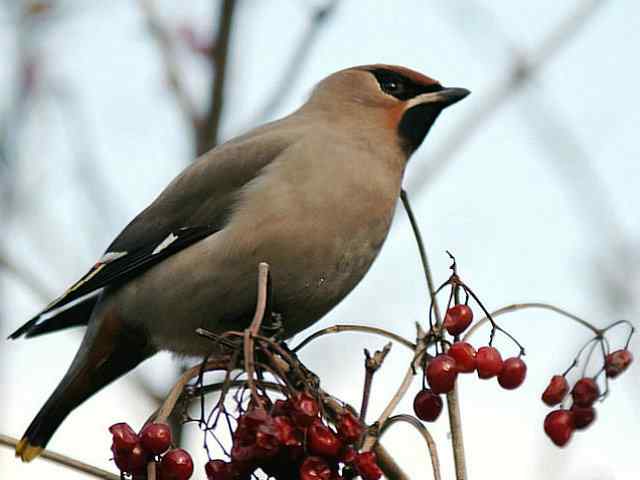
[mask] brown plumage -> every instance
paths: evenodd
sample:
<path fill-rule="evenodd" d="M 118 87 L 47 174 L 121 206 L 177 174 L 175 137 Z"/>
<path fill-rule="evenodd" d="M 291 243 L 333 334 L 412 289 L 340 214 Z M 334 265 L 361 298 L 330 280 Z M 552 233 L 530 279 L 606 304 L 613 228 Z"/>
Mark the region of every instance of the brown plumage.
<path fill-rule="evenodd" d="M 273 285 L 273 309 L 283 315 L 285 332 L 290 336 L 314 323 L 344 298 L 364 276 L 377 255 L 389 230 L 407 160 L 420 144 L 442 109 L 469 94 L 465 89 L 445 89 L 437 81 L 406 68 L 386 65 L 372 65 L 347 69 L 331 75 L 318 84 L 307 103 L 291 115 L 251 131 L 208 152 L 181 173 L 113 242 L 102 260 L 76 284 L 10 337 L 31 336 L 79 324 L 84 313 L 89 328 L 66 376 L 24 434 L 16 453 L 26 462 L 38 455 L 67 414 L 92 394 L 157 351 L 166 350 L 189 355 L 208 355 L 210 344 L 193 333 L 199 326 L 218 332 L 247 326 L 256 300 L 256 267 L 263 260 L 271 265 Z M 68 309 L 68 303 L 80 299 L 80 304 Z"/>

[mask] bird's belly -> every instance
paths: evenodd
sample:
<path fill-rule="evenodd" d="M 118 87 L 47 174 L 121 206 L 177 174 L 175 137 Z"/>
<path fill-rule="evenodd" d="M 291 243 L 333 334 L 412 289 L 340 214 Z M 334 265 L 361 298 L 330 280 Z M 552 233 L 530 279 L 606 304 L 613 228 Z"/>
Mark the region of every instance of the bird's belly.
<path fill-rule="evenodd" d="M 267 262 L 271 269 L 274 312 L 282 314 L 285 334 L 289 337 L 314 323 L 341 301 L 363 277 L 376 257 L 389 229 L 392 210 L 387 215 L 361 219 L 357 222 L 335 218 L 331 219 L 306 216 L 292 222 L 272 216 L 266 223 L 254 225 L 254 229 L 228 228 L 168 258 L 123 288 L 123 302 L 127 302 L 128 321 L 143 323 L 157 348 L 188 355 L 205 355 L 211 352 L 212 342 L 195 334 L 196 328 L 204 328 L 218 333 L 230 330 L 240 331 L 248 326 L 254 313 L 257 294 L 257 267 L 260 262 Z"/>

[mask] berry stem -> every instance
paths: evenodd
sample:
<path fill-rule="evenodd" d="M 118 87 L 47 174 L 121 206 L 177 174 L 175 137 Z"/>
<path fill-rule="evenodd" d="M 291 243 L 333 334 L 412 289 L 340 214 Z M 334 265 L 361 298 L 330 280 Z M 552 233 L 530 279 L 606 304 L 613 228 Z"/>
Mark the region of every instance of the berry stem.
<path fill-rule="evenodd" d="M 410 222 L 416 240 L 425 277 L 428 287 L 429 294 L 432 306 L 435 308 L 436 318 L 441 318 L 439 307 L 436 300 L 436 291 L 430 267 L 427 258 L 426 252 L 420 231 L 409 201 L 407 193 L 404 189 L 402 189 L 400 195 L 401 200 Z"/>
<path fill-rule="evenodd" d="M 436 444 L 427 428 L 416 418 L 410 415 L 405 414 L 401 414 L 388 418 L 380 428 L 378 438 L 381 438 L 382 436 L 393 423 L 404 422 L 413 426 L 422 436 L 427 444 L 432 466 L 434 480 L 441 480 L 440 465 Z"/>
<path fill-rule="evenodd" d="M 434 332 L 432 317 L 434 311 L 436 318 L 436 326 L 440 327 L 442 323 L 442 317 L 437 300 L 437 293 L 453 280 L 457 278 L 455 267 L 455 257 L 452 266 L 453 274 L 451 278 L 436 290 L 421 235 L 410 205 L 406 191 L 403 189 L 400 196 L 404 207 L 408 215 L 418 246 L 431 300 L 429 311 L 430 332 Z M 447 399 L 455 466 L 457 480 L 466 480 L 466 467 L 459 405 L 456 387 L 447 395 Z M 423 357 L 416 355 L 408 370 L 398 391 L 383 413 L 388 412 L 386 419 L 407 390 L 415 370 L 415 365 L 419 365 Z M 429 336 L 426 335 L 419 339 L 416 352 L 427 346 Z"/>
<path fill-rule="evenodd" d="M 385 337 L 395 341 L 413 351 L 416 349 L 416 344 L 399 335 L 381 328 L 362 325 L 342 324 L 337 324 L 315 332 L 304 339 L 295 347 L 291 349 L 294 353 L 296 353 L 312 341 L 324 335 L 350 331 L 355 332 L 369 333 Z"/>
<path fill-rule="evenodd" d="M 469 337 L 492 318 L 508 313 L 531 308 L 536 308 L 549 310 L 569 318 L 592 331 L 594 334 L 598 335 L 602 332 L 590 323 L 585 320 L 570 313 L 560 308 L 550 304 L 534 302 L 525 303 L 513 304 L 502 307 L 492 312 L 490 316 L 488 315 L 478 321 L 471 327 L 463 338 L 463 341 L 467 341 Z"/>

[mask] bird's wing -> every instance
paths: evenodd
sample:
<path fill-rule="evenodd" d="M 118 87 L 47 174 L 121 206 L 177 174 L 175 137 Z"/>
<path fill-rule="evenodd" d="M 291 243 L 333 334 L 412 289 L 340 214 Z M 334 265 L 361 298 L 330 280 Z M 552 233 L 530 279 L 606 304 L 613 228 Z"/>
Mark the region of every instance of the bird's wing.
<path fill-rule="evenodd" d="M 261 169 L 272 161 L 288 144 L 286 136 L 263 129 L 217 148 L 201 157 L 172 181 L 156 200 L 132 221 L 111 244 L 102 258 L 81 278 L 37 315 L 8 337 L 14 339 L 25 334 L 30 337 L 30 331 L 54 331 L 43 324 L 49 320 L 41 320 L 41 316 L 63 307 L 81 298 L 96 294 L 104 287 L 118 285 L 138 275 L 164 259 L 223 228 L 230 213 L 239 190 L 258 175 Z M 71 326 L 81 324 L 75 315 L 67 321 L 56 314 L 55 330 Z"/>

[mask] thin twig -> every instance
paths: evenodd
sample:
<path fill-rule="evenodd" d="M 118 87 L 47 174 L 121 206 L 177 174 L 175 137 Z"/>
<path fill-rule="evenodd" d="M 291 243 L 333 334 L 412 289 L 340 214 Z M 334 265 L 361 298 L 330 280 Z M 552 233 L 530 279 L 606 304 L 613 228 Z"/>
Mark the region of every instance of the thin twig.
<path fill-rule="evenodd" d="M 67 456 L 47 450 L 43 450 L 40 455 L 40 457 L 61 465 L 63 465 L 73 470 L 87 474 L 95 478 L 110 480 L 120 480 L 120 476 L 114 474 L 102 469 L 93 466 Z M 0 445 L 2 445 L 15 448 L 19 440 L 6 435 L 0 434 Z"/>
<path fill-rule="evenodd" d="M 394 458 L 389 453 L 379 442 L 373 448 L 377 458 L 377 463 L 382 470 L 386 479 L 389 480 L 411 480 L 408 476 L 396 462 Z"/>
<path fill-rule="evenodd" d="M 458 386 L 456 384 L 453 390 L 447 394 L 447 401 L 454 459 L 456 475 L 456 480 L 463 480 L 467 479 L 460 409 L 457 393 Z M 436 296 L 437 291 L 434 284 L 426 252 L 418 224 L 414 217 L 406 191 L 401 190 L 401 199 L 411 223 L 412 228 L 420 251 L 420 254 L 427 281 L 431 302 L 430 313 L 432 308 L 436 316 L 436 325 L 439 327 L 442 323 L 442 319 Z M 410 380 L 409 371 L 405 376 L 405 380 Z M 426 345 L 424 338 L 418 342 Z M 415 363 L 410 368 L 410 370 L 414 368 Z M 452 293 L 455 293 L 455 286 Z M 455 261 L 452 267 L 455 267 Z"/>
<path fill-rule="evenodd" d="M 372 357 L 367 349 L 364 350 L 365 356 L 365 378 L 360 413 L 360 421 L 365 422 L 370 396 L 373 377 L 376 371 L 380 368 L 391 348 L 392 344 L 388 343 L 381 351 L 376 351 Z"/>
<path fill-rule="evenodd" d="M 189 381 L 198 376 L 204 371 L 219 370 L 226 369 L 229 361 L 227 357 L 224 357 L 208 361 L 203 365 L 200 364 L 192 367 L 183 373 L 171 390 L 156 415 L 155 422 L 166 422 L 169 416 L 173 411 L 177 402 Z"/>
<path fill-rule="evenodd" d="M 511 304 L 491 312 L 491 316 L 495 317 L 520 310 L 532 308 L 536 308 L 549 310 L 564 316 L 573 320 L 579 324 L 590 330 L 597 335 L 601 335 L 601 330 L 585 320 L 560 308 L 550 304 L 535 302 L 528 303 Z M 462 340 L 466 341 L 480 328 L 489 321 L 489 317 L 483 317 L 470 328 L 465 335 Z"/>
<path fill-rule="evenodd" d="M 256 309 L 253 319 L 249 328 L 244 331 L 244 341 L 243 345 L 244 357 L 244 366 L 247 376 L 247 382 L 251 391 L 253 401 L 261 408 L 265 407 L 262 399 L 258 394 L 256 389 L 254 376 L 255 374 L 254 351 L 254 338 L 258 333 L 264 317 L 268 294 L 269 272 L 269 267 L 267 263 L 261 262 L 258 267 L 258 283 Z"/>
<path fill-rule="evenodd" d="M 407 370 L 400 386 L 383 411 L 380 415 L 377 421 L 377 425 L 383 425 L 395 410 L 397 406 L 408 390 L 412 382 L 417 370 L 417 366 L 419 366 L 426 351 L 427 350 L 423 348 L 421 352 L 416 354 Z M 362 450 L 365 451 L 369 451 L 377 441 L 377 436 L 369 432 L 364 439 Z"/>
<path fill-rule="evenodd" d="M 296 347 L 292 348 L 292 352 L 296 353 L 312 341 L 319 337 L 329 334 L 352 331 L 353 332 L 360 332 L 374 334 L 389 338 L 405 346 L 413 351 L 416 349 L 416 345 L 403 337 L 394 333 L 380 328 L 362 325 L 342 324 L 338 324 L 323 329 L 313 333 L 298 344 Z"/>
<path fill-rule="evenodd" d="M 431 303 L 435 309 L 435 313 L 438 326 L 441 322 L 441 315 L 438 304 L 436 300 L 436 288 L 428 261 L 425 246 L 416 220 L 412 210 L 406 190 L 402 189 L 400 195 L 401 200 L 408 217 L 418 246 L 420 257 L 428 288 Z"/>
<path fill-rule="evenodd" d="M 417 429 L 426 441 L 431 461 L 434 479 L 435 480 L 441 480 L 440 465 L 436 444 L 427 428 L 416 418 L 410 415 L 403 414 L 390 417 L 380 429 L 380 438 L 385 433 L 392 424 L 400 422 L 408 423 Z"/>
<path fill-rule="evenodd" d="M 224 90 L 226 82 L 228 57 L 233 16 L 236 5 L 236 0 L 224 0 L 221 9 L 218 19 L 217 34 L 214 46 L 207 57 L 215 72 L 212 90 L 207 111 L 196 127 L 196 155 L 201 155 L 217 145 L 219 138 L 219 132 L 224 104 Z"/>
<path fill-rule="evenodd" d="M 194 104 L 181 80 L 180 71 L 171 35 L 168 30 L 164 27 L 156 9 L 154 0 L 139 0 L 139 5 L 146 19 L 149 31 L 156 42 L 160 51 L 165 70 L 167 80 L 174 94 L 180 109 L 192 126 L 195 128 L 198 122 L 198 114 Z"/>

